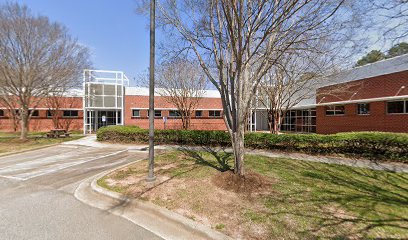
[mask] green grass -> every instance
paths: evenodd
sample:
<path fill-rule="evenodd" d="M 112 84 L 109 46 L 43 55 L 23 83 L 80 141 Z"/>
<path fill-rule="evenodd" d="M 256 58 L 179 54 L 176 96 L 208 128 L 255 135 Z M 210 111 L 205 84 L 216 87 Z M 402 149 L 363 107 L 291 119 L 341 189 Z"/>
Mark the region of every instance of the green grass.
<path fill-rule="evenodd" d="M 14 152 L 31 149 L 49 145 L 61 143 L 67 141 L 74 140 L 84 137 L 80 135 L 76 135 L 66 138 L 44 138 L 44 133 L 33 132 L 28 135 L 28 140 L 24 141 L 19 140 L 19 133 L 4 133 L 0 132 L 0 154 Z"/>
<path fill-rule="evenodd" d="M 264 204 L 268 211 L 256 216 L 256 220 L 261 220 L 283 224 L 273 224 L 271 230 L 275 232 L 286 233 L 291 225 L 285 222 L 285 218 L 294 219 L 297 226 L 294 231 L 301 226 L 298 232 L 304 237 L 313 237 L 316 231 L 325 234 L 333 231 L 337 233 L 336 238 L 347 238 L 351 233 L 365 238 L 376 237 L 408 237 L 408 174 L 377 171 L 331 164 L 316 163 L 283 159 L 276 159 L 252 155 L 247 157 L 247 168 L 252 169 L 264 175 L 279 179 L 273 188 L 278 194 L 263 198 Z M 350 226 L 343 231 L 335 228 L 342 228 L 346 226 Z M 249 218 L 253 218 L 253 214 L 249 214 Z"/>
<path fill-rule="evenodd" d="M 126 189 L 126 188 L 118 186 L 110 186 L 106 181 L 107 177 L 106 176 L 97 180 L 97 184 L 102 187 L 108 189 L 112 191 L 121 193 L 125 191 Z"/>
<path fill-rule="evenodd" d="M 274 182 L 269 192 L 265 194 L 251 198 L 246 206 L 235 209 L 235 213 L 239 213 L 244 223 L 257 225 L 265 227 L 268 233 L 268 239 L 314 239 L 321 238 L 325 239 L 372 238 L 408 238 L 408 174 L 357 168 L 333 164 L 318 163 L 281 158 L 270 158 L 261 156 L 247 155 L 245 161 L 246 170 L 259 173 L 269 178 Z M 169 176 L 173 179 L 188 181 L 202 179 L 204 183 L 218 172 L 232 169 L 232 157 L 230 153 L 218 152 L 175 151 L 156 156 L 155 161 L 157 169 L 156 174 Z M 176 197 L 177 202 L 187 201 L 192 198 L 197 197 L 197 204 L 192 204 L 191 210 L 196 213 L 206 215 L 205 209 L 209 206 L 201 205 L 198 200 L 206 199 L 196 188 L 184 189 L 175 188 L 173 192 Z M 217 228 L 227 232 L 235 227 L 224 223 L 216 222 L 211 223 Z M 104 178 L 98 184 L 118 192 L 123 192 L 126 187 L 108 186 Z M 141 173 L 134 169 L 127 172 L 119 171 L 116 177 L 122 179 L 134 173 Z M 239 197 L 235 200 L 242 203 L 249 200 Z M 174 203 L 161 201 L 160 206 Z M 159 168 L 170 164 L 170 168 Z"/>

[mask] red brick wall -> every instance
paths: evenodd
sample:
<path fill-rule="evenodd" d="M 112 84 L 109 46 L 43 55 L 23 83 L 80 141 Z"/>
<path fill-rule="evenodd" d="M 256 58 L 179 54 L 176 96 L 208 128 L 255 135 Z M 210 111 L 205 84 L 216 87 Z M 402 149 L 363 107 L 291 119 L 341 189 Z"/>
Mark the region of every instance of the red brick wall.
<path fill-rule="evenodd" d="M 349 104 L 345 105 L 345 114 L 340 116 L 326 116 L 325 111 L 325 106 L 318 106 L 316 110 L 317 118 L 316 117 L 317 133 L 322 134 L 330 134 L 339 132 L 362 131 L 373 131 L 396 132 L 408 132 L 408 114 L 386 114 L 386 102 L 382 101 L 370 103 L 370 115 L 357 115 L 357 104 Z"/>
<path fill-rule="evenodd" d="M 197 109 L 203 110 L 203 116 L 198 118 L 194 117 L 191 120 L 191 129 L 202 130 L 226 130 L 226 126 L 222 117 L 217 118 L 209 117 L 208 110 L 218 110 L 222 109 L 221 99 L 215 98 L 206 98 L 200 100 Z M 147 114 L 148 110 L 147 111 L 149 101 L 148 96 L 125 96 L 125 125 L 135 125 L 147 129 L 149 125 Z M 165 97 L 155 96 L 155 108 L 158 110 L 162 110 L 162 117 L 155 118 L 155 129 L 164 129 L 163 117 L 167 115 L 166 129 L 181 129 L 182 127 L 181 119 L 172 118 L 168 117 L 169 113 L 169 109 L 177 110 Z M 132 109 L 140 109 L 140 117 L 132 117 Z"/>
<path fill-rule="evenodd" d="M 398 93 L 399 96 L 408 95 L 408 71 L 401 72 L 395 73 L 359 80 L 353 81 L 342 84 L 333 85 L 321 88 L 317 90 L 316 103 L 325 103 L 343 101 L 363 99 L 385 97 L 394 96 Z M 403 85 L 405 88 L 399 91 Z"/>
<path fill-rule="evenodd" d="M 387 114 L 386 101 L 378 101 L 374 102 L 370 102 L 370 115 L 357 115 L 357 103 L 345 104 L 345 114 L 340 116 L 326 116 L 325 111 L 325 106 L 317 106 L 317 133 L 324 134 L 328 134 L 340 132 L 357 131 L 374 131 L 397 132 L 408 132 L 408 114 Z M 374 98 L 408 95 L 408 71 L 401 72 L 374 77 L 326 87 L 318 89 L 317 94 L 317 103 L 325 103 Z M 403 85 L 405 89 L 400 90 Z"/>
<path fill-rule="evenodd" d="M 52 119 L 48 118 L 46 114 L 47 110 L 39 110 L 39 117 L 32 117 L 29 123 L 29 131 L 48 131 L 54 128 L 54 125 Z M 83 112 L 82 110 L 78 112 L 79 116 L 74 118 L 61 118 L 60 121 L 64 126 L 70 122 L 69 130 L 83 130 Z M 4 110 L 6 116 L 0 118 L 0 131 L 10 132 L 14 130 L 13 123 L 13 119 L 9 117 L 10 115 L 7 110 Z M 18 124 L 18 132 L 20 128 Z"/>

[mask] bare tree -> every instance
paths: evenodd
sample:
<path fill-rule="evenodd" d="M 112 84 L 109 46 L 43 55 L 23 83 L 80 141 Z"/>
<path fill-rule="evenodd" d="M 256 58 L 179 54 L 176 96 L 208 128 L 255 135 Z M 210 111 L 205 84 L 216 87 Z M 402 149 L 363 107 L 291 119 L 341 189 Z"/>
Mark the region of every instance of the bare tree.
<path fill-rule="evenodd" d="M 1 95 L 0 96 L 0 105 L 6 107 L 9 119 L 11 119 L 11 120 L 13 127 L 13 131 L 16 132 L 18 128 L 19 122 L 20 124 L 20 119 L 16 109 L 18 109 L 15 99 L 13 101 L 13 96 L 11 96 L 7 94 L 3 94 Z"/>
<path fill-rule="evenodd" d="M 224 112 L 224 119 L 231 138 L 235 161 L 234 172 L 239 175 L 244 175 L 244 132 L 251 100 L 257 89 L 261 80 L 269 70 L 281 57 L 285 53 L 295 46 L 307 49 L 309 41 L 329 34 L 336 28 L 334 15 L 345 1 L 331 1 L 327 0 L 305 1 L 292 0 L 286 1 L 279 1 L 198 0 L 186 0 L 182 1 L 164 0 L 158 2 L 159 14 L 158 19 L 164 29 L 178 46 L 178 50 L 171 50 L 176 54 L 183 53 L 198 60 L 202 69 L 208 78 L 220 93 Z"/>
<path fill-rule="evenodd" d="M 169 62 L 165 63 L 159 68 L 157 80 L 158 94 L 165 96 L 166 100 L 177 108 L 177 112 L 180 116 L 182 123 L 182 128 L 187 129 L 190 127 L 191 117 L 194 111 L 197 107 L 204 93 L 206 85 L 205 77 L 199 66 L 189 61 L 180 59 L 176 59 Z"/>
<path fill-rule="evenodd" d="M 372 18 L 373 15 L 377 16 L 376 20 L 375 27 L 381 30 L 383 35 L 385 39 L 389 39 L 393 41 L 398 41 L 407 37 L 408 37 L 408 29 L 407 25 L 408 17 L 408 0 L 374 0 L 368 2 L 371 3 L 373 7 L 373 11 L 367 12 L 370 13 L 366 16 Z"/>
<path fill-rule="evenodd" d="M 18 105 L 21 125 L 21 139 L 26 139 L 31 116 L 34 111 L 29 111 L 36 108 L 50 92 L 54 92 L 57 89 L 68 89 L 79 84 L 82 69 L 89 66 L 89 56 L 87 48 L 81 45 L 74 39 L 70 37 L 66 28 L 60 24 L 50 22 L 47 17 L 33 15 L 27 7 L 12 3 L 8 3 L 0 6 L 0 83 L 0 95 L 14 96 Z"/>
<path fill-rule="evenodd" d="M 49 93 L 49 95 L 45 101 L 45 105 L 46 105 L 50 114 L 51 120 L 52 118 L 54 128 L 58 129 L 62 129 L 69 130 L 74 119 L 71 117 L 64 117 L 62 112 L 66 109 L 81 108 L 81 101 L 77 101 L 80 96 L 77 96 L 74 92 L 70 92 L 66 90 L 62 91 L 55 92 Z"/>
<path fill-rule="evenodd" d="M 261 82 L 259 91 L 258 89 L 259 101 L 262 106 L 266 108 L 268 119 L 269 128 L 271 132 L 276 134 L 279 133 L 283 116 L 285 116 L 286 112 L 304 100 L 312 98 L 315 96 L 316 85 L 318 84 L 322 73 L 320 72 L 322 65 L 315 65 L 315 61 L 311 59 L 306 59 L 294 54 L 282 58 L 279 65 L 275 65 L 266 75 L 264 81 Z"/>

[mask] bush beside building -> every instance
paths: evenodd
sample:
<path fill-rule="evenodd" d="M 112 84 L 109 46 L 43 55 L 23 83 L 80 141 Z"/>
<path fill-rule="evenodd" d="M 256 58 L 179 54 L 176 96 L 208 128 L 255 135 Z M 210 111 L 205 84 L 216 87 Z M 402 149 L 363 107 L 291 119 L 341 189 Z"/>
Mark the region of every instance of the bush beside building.
<path fill-rule="evenodd" d="M 290 151 L 301 152 L 315 154 L 332 154 L 366 158 L 373 160 L 390 160 L 408 163 L 408 134 L 402 133 L 366 132 L 352 132 L 348 133 L 341 133 L 329 135 L 311 134 L 286 134 L 278 135 L 266 133 L 246 133 L 245 140 L 246 147 L 254 149 Z M 223 131 L 180 130 L 155 130 L 155 143 L 160 144 L 228 147 L 231 145 L 229 133 Z M 129 143 L 148 144 L 148 130 L 133 126 L 110 126 L 101 128 L 97 131 L 97 137 L 98 141 L 106 141 L 116 143 Z"/>

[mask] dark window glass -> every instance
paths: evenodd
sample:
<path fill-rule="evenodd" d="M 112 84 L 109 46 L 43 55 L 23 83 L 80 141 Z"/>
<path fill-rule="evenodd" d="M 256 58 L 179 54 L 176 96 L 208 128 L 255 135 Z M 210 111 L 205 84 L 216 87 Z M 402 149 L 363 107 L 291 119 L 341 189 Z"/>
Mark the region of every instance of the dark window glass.
<path fill-rule="evenodd" d="M 162 115 L 161 110 L 154 110 L 154 117 L 161 117 Z M 149 110 L 147 110 L 147 115 L 149 118 Z"/>
<path fill-rule="evenodd" d="M 345 106 L 335 106 L 335 115 L 341 115 L 345 114 Z"/>
<path fill-rule="evenodd" d="M 202 111 L 201 110 L 199 111 L 195 111 L 195 116 L 198 117 L 202 117 Z"/>
<path fill-rule="evenodd" d="M 337 115 L 344 115 L 345 113 L 345 109 L 344 105 L 337 105 L 335 106 L 326 106 L 325 111 L 326 109 L 326 115 L 330 116 Z"/>
<path fill-rule="evenodd" d="M 220 117 L 221 115 L 221 111 L 217 110 L 210 110 L 209 112 L 209 116 L 212 117 Z"/>
<path fill-rule="evenodd" d="M 357 104 L 357 114 L 362 115 L 366 115 L 370 114 L 370 104 L 368 103 L 361 103 Z"/>
<path fill-rule="evenodd" d="M 176 118 L 181 116 L 181 115 L 180 111 L 176 110 L 170 110 L 169 113 L 169 117 L 171 117 Z"/>
<path fill-rule="evenodd" d="M 63 113 L 63 117 L 78 117 L 78 111 L 76 110 L 64 110 Z"/>
<path fill-rule="evenodd" d="M 33 113 L 32 114 L 31 116 L 34 117 L 38 117 L 39 115 L 39 111 L 37 110 L 29 110 L 29 114 Z"/>
<path fill-rule="evenodd" d="M 0 109 L 0 117 L 4 116 L 4 110 Z"/>
<path fill-rule="evenodd" d="M 50 118 L 53 116 L 53 112 L 51 110 L 47 110 L 47 117 Z"/>
<path fill-rule="evenodd" d="M 387 105 L 387 112 L 390 113 L 404 113 L 404 101 L 395 101 L 393 102 L 388 102 Z"/>
<path fill-rule="evenodd" d="M 135 117 L 140 117 L 140 110 L 136 109 L 138 110 L 134 109 L 132 111 L 132 116 Z"/>
<path fill-rule="evenodd" d="M 326 115 L 332 116 L 330 115 L 335 115 L 335 106 L 326 106 L 325 109 Z"/>

